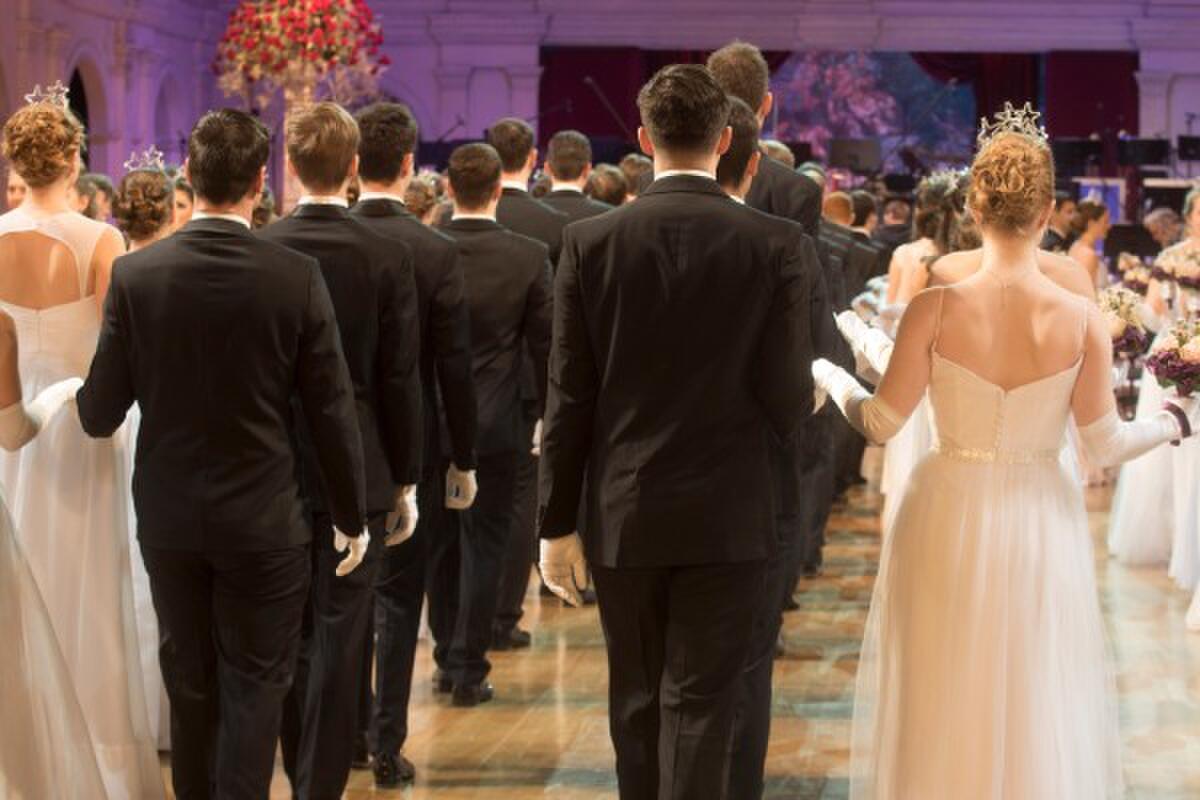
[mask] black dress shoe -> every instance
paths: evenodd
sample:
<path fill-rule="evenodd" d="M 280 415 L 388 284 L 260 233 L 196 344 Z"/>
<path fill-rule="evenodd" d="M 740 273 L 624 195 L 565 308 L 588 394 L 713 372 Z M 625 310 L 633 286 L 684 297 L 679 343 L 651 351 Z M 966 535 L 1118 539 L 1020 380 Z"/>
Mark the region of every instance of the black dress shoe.
<path fill-rule="evenodd" d="M 503 651 L 531 647 L 531 633 L 516 627 L 508 629 L 497 628 L 493 630 L 492 650 Z"/>
<path fill-rule="evenodd" d="M 365 734 L 359 733 L 355 738 L 354 747 L 351 764 L 351 769 L 364 770 L 371 766 L 371 758 L 368 743 Z"/>
<path fill-rule="evenodd" d="M 460 707 L 473 707 L 493 699 L 494 695 L 494 689 L 491 684 L 486 681 L 482 681 L 478 684 L 466 685 L 458 685 L 453 688 L 452 705 Z"/>
<path fill-rule="evenodd" d="M 412 782 L 415 777 L 415 766 L 401 754 L 384 754 L 377 756 L 374 765 L 375 785 L 380 788 L 394 788 Z"/>
<path fill-rule="evenodd" d="M 453 692 L 453 680 L 449 674 L 440 669 L 435 669 L 433 676 L 433 689 L 435 694 L 447 694 Z"/>

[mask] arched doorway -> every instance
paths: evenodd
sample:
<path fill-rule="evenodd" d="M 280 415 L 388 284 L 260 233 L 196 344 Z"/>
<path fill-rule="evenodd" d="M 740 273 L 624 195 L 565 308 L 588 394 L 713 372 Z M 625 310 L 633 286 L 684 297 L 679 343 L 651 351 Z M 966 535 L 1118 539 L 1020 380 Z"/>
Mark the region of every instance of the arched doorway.
<path fill-rule="evenodd" d="M 85 131 L 92 132 L 89 116 L 87 92 L 82 75 L 76 68 L 71 74 L 68 97 L 70 109 L 84 127 Z M 85 148 L 82 157 L 85 165 L 90 168 L 91 164 L 91 155 L 90 148 Z"/>

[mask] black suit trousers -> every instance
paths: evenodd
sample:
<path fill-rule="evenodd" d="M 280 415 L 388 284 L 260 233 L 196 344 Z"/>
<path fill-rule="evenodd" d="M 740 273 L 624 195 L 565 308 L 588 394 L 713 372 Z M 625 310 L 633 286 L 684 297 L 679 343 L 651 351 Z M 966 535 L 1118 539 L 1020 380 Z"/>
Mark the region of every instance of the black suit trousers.
<path fill-rule="evenodd" d="M 383 515 L 372 517 L 367 527 L 372 538 L 363 562 L 351 573 L 339 578 L 334 571 L 345 555 L 334 550 L 332 521 L 326 514 L 313 515 L 312 586 L 305 621 L 295 683 L 285 704 L 281 741 L 285 769 L 291 781 L 295 796 L 303 800 L 340 800 L 349 775 L 358 723 L 359 698 L 364 642 L 370 631 L 371 594 L 379 566 L 384 536 Z"/>
<path fill-rule="evenodd" d="M 513 524 L 505 554 L 494 628 L 500 631 L 510 631 L 516 627 L 523 614 L 523 605 L 529 586 L 531 570 L 538 557 L 538 541 L 536 529 L 538 458 L 527 452 L 520 452 L 517 457 L 517 470 L 514 491 Z M 536 422 L 536 414 L 525 414 L 523 421 L 523 439 L 531 442 Z"/>
<path fill-rule="evenodd" d="M 477 684 L 486 678 L 491 668 L 485 654 L 490 645 L 505 551 L 512 527 L 513 503 L 518 454 L 513 452 L 479 456 L 477 469 L 478 493 L 470 510 L 445 514 L 445 524 L 437 533 L 434 547 L 429 595 L 430 609 L 429 621 L 435 640 L 434 657 L 438 666 L 449 674 L 455 685 Z"/>
<path fill-rule="evenodd" d="M 257 552 L 207 553 L 166 549 L 141 545 L 159 625 L 161 666 L 171 705 L 172 777 L 175 796 L 183 800 L 260 800 L 269 794 L 284 698 L 292 684 L 300 641 L 302 618 L 310 581 L 309 544 Z"/>
<path fill-rule="evenodd" d="M 417 493 L 419 521 L 413 536 L 407 541 L 384 552 L 380 575 L 375 586 L 375 688 L 372 730 L 374 751 L 379 754 L 397 754 L 407 739 L 407 720 L 422 607 L 426 590 L 429 555 L 434 534 L 446 524 L 441 517 L 453 513 L 445 509 L 445 471 L 437 470 L 418 485 Z"/>
<path fill-rule="evenodd" d="M 755 621 L 763 606 L 764 561 L 729 564 L 652 568 L 612 568 L 591 566 L 607 648 L 610 675 L 609 698 L 610 729 L 616 754 L 620 800 L 727 800 L 730 758 L 739 682 L 748 657 Z"/>

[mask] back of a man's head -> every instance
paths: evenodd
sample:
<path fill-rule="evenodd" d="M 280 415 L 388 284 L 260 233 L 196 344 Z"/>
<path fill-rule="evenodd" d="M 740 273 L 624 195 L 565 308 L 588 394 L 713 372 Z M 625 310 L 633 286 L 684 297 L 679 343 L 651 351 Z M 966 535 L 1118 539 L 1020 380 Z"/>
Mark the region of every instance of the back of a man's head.
<path fill-rule="evenodd" d="M 641 193 L 643 176 L 653 171 L 653 162 L 647 157 L 639 153 L 629 153 L 620 160 L 619 167 L 625 178 L 627 195 L 636 196 Z"/>
<path fill-rule="evenodd" d="M 712 53 L 707 60 L 707 66 L 718 84 L 726 93 L 742 100 L 757 113 L 762 107 L 765 98 L 769 90 L 769 67 L 760 50 L 753 45 L 739 41 L 734 41 Z"/>
<path fill-rule="evenodd" d="M 491 145 L 483 143 L 469 143 L 457 147 L 451 154 L 447 171 L 456 207 L 468 211 L 478 211 L 486 208 L 501 183 L 501 161 L 499 155 Z"/>
<path fill-rule="evenodd" d="M 642 123 L 655 149 L 671 155 L 693 156 L 704 155 L 714 151 L 729 118 L 730 100 L 707 69 L 700 65 L 669 65 L 657 72 L 640 90 L 637 101 Z"/>
<path fill-rule="evenodd" d="M 584 134 L 574 130 L 565 130 L 552 135 L 548 145 L 546 161 L 557 180 L 574 181 L 579 179 L 591 164 L 592 158 L 592 150 L 590 142 Z"/>
<path fill-rule="evenodd" d="M 850 195 L 844 192 L 838 191 L 826 195 L 822 204 L 822 213 L 825 219 L 833 223 L 847 227 L 851 226 L 854 218 L 853 205 Z"/>
<path fill-rule="evenodd" d="M 254 186 L 269 157 L 270 135 L 266 127 L 254 116 L 236 109 L 221 109 L 208 112 L 198 120 L 189 137 L 187 170 L 191 187 L 199 198 L 214 206 L 232 205 L 244 199 Z"/>
<path fill-rule="evenodd" d="M 418 125 L 410 110 L 402 104 L 381 102 L 362 108 L 355 116 L 359 129 L 360 137 L 358 152 L 360 158 L 359 173 L 364 180 L 374 183 L 390 184 L 399 179 L 405 157 L 415 152 L 418 138 Z"/>
<path fill-rule="evenodd" d="M 499 155 L 505 173 L 520 173 L 526 166 L 534 145 L 534 131 L 528 123 L 518 118 L 504 118 L 492 125 L 487 131 L 487 143 L 491 145 Z"/>
<path fill-rule="evenodd" d="M 905 225 L 910 224 L 912 208 L 911 202 L 903 198 L 891 198 L 885 202 L 883 220 L 886 225 Z"/>
<path fill-rule="evenodd" d="M 597 165 L 590 174 L 584 189 L 585 194 L 594 199 L 615 206 L 619 206 L 624 202 L 627 192 L 627 187 L 624 175 L 617 166 L 605 163 Z"/>
<path fill-rule="evenodd" d="M 868 224 L 871 215 L 877 215 L 877 203 L 874 195 L 864 190 L 854 190 L 850 195 L 853 207 L 853 227 L 862 227 Z"/>
<path fill-rule="evenodd" d="M 767 139 L 762 142 L 763 153 L 773 160 L 783 164 L 789 168 L 794 170 L 795 166 L 795 155 L 787 145 L 780 141 L 773 139 Z"/>
<path fill-rule="evenodd" d="M 733 131 L 729 148 L 721 157 L 717 165 L 716 176 L 718 182 L 725 190 L 733 192 L 738 191 L 746 175 L 751 159 L 758 149 L 760 127 L 757 115 L 745 102 L 735 97 L 730 97 L 730 109 L 728 125 Z"/>
<path fill-rule="evenodd" d="M 348 178 L 353 161 L 358 152 L 360 140 L 359 129 L 353 117 L 343 107 L 331 102 L 319 102 L 298 111 L 289 116 L 286 123 L 286 145 L 288 157 L 302 185 L 308 190 L 330 193 L 339 191 Z"/>

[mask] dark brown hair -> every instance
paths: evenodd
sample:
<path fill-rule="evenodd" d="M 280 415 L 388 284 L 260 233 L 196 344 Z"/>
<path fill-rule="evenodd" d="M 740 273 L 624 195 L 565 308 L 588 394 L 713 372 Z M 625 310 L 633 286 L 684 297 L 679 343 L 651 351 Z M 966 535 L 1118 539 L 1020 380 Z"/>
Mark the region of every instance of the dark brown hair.
<path fill-rule="evenodd" d="M 269 157 L 270 135 L 266 127 L 254 116 L 236 109 L 221 109 L 206 113 L 196 123 L 189 138 L 187 170 L 193 194 L 215 205 L 222 206 L 238 202 L 250 192 Z"/>
<path fill-rule="evenodd" d="M 548 145 L 546 160 L 553 172 L 555 178 L 568 181 L 579 179 L 592 160 L 592 150 L 590 142 L 584 134 L 574 130 L 565 130 L 552 135 Z"/>
<path fill-rule="evenodd" d="M 593 169 L 584 187 L 584 193 L 592 198 L 613 206 L 619 206 L 624 202 L 626 194 L 626 184 L 624 176 L 619 168 L 611 164 L 599 164 Z"/>
<path fill-rule="evenodd" d="M 619 166 L 625 178 L 627 195 L 636 196 L 640 194 L 642 189 L 641 182 L 644 175 L 653 171 L 653 162 L 643 154 L 637 153 L 629 153 L 620 160 Z"/>
<path fill-rule="evenodd" d="M 716 81 L 725 92 L 742 100 L 757 114 L 769 89 L 769 67 L 760 50 L 754 45 L 739 41 L 735 41 L 717 50 L 708 57 L 707 66 Z"/>
<path fill-rule="evenodd" d="M 359 129 L 360 139 L 358 149 L 360 159 L 359 173 L 366 180 L 379 183 L 393 183 L 399 176 L 404 158 L 415 151 L 418 138 L 418 125 L 410 110 L 402 104 L 379 102 L 361 109 L 355 116 Z"/>
<path fill-rule="evenodd" d="M 706 68 L 698 65 L 670 65 L 658 71 L 641 89 L 637 100 L 642 123 L 655 147 L 670 151 L 693 154 L 701 153 L 714 147 L 720 138 L 729 118 L 730 99 Z"/>
<path fill-rule="evenodd" d="M 286 145 L 288 157 L 303 185 L 310 189 L 328 192 L 338 191 L 346 179 L 360 143 L 359 128 L 353 117 L 343 107 L 331 102 L 319 102 L 293 113 L 286 121 Z"/>
<path fill-rule="evenodd" d="M 725 189 L 736 189 L 744 178 L 752 156 L 758 149 L 760 126 L 756 113 L 740 98 L 731 96 L 728 124 L 732 129 L 732 136 L 729 148 L 720 158 L 716 171 L 716 179 Z"/>
<path fill-rule="evenodd" d="M 112 207 L 113 216 L 118 228 L 132 241 L 141 241 L 151 238 L 171 221 L 174 198 L 174 184 L 162 170 L 138 169 L 125 175 L 117 188 Z"/>
<path fill-rule="evenodd" d="M 457 206 L 463 209 L 474 210 L 486 207 L 501 181 L 501 164 L 499 156 L 491 145 L 480 143 L 469 143 L 458 147 L 452 153 L 449 160 L 448 175 Z"/>
<path fill-rule="evenodd" d="M 525 166 L 534 145 L 534 132 L 531 126 L 523 120 L 515 118 L 504 118 L 492 125 L 487 132 L 487 142 L 495 148 L 501 160 L 504 172 L 512 173 L 521 171 Z M 588 158 L 590 162 L 590 144 Z"/>

